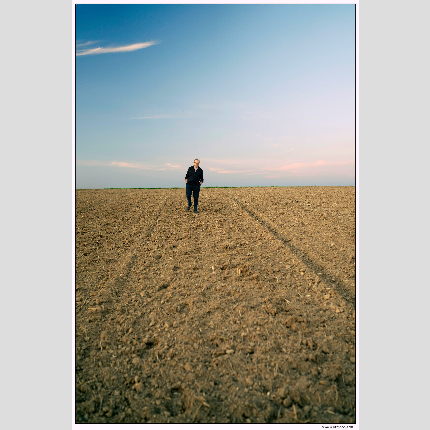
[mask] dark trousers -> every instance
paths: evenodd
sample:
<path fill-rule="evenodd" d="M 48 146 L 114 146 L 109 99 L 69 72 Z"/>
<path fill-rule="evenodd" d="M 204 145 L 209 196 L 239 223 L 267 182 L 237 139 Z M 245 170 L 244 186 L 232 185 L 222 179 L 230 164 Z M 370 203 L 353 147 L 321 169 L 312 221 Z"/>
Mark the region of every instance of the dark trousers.
<path fill-rule="evenodd" d="M 186 195 L 188 203 L 188 206 L 191 206 L 191 196 L 193 193 L 194 201 L 194 207 L 195 211 L 197 209 L 199 194 L 200 189 L 200 185 L 199 184 L 195 185 L 186 183 Z"/>

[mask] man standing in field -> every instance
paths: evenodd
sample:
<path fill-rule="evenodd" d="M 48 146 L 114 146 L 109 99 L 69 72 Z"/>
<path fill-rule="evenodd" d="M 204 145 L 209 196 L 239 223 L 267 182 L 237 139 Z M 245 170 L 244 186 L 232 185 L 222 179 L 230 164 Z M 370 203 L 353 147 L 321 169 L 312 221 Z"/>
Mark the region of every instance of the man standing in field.
<path fill-rule="evenodd" d="M 187 211 L 189 211 L 191 206 L 191 194 L 193 194 L 194 200 L 194 213 L 199 213 L 197 210 L 200 187 L 204 181 L 203 176 L 203 170 L 199 167 L 200 159 L 194 159 L 194 165 L 189 167 L 185 177 L 186 189 L 186 195 L 188 203 Z"/>

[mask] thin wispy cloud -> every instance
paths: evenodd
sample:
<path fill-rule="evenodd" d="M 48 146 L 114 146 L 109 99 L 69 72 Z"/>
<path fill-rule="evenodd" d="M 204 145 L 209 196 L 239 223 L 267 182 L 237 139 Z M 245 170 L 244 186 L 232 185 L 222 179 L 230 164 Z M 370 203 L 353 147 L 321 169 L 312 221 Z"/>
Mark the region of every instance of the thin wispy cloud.
<path fill-rule="evenodd" d="M 351 164 L 353 164 L 353 161 L 339 161 L 333 162 L 322 160 L 315 161 L 317 162 L 303 163 L 297 162 L 286 165 L 281 166 L 269 167 L 264 168 L 264 170 L 271 171 L 296 171 L 304 169 L 307 169 L 315 167 L 336 166 Z"/>
<path fill-rule="evenodd" d="M 90 45 L 100 42 L 101 41 L 89 41 L 85 42 L 77 41 L 76 47 L 79 48 Z"/>
<path fill-rule="evenodd" d="M 258 172 L 254 170 L 225 170 L 225 169 L 209 167 L 209 169 L 210 171 L 222 174 L 263 174 L 263 172 Z"/>
<path fill-rule="evenodd" d="M 111 161 L 110 165 L 121 167 L 130 168 L 138 168 L 138 166 L 134 164 L 125 162 L 114 162 L 116 161 L 112 162 Z"/>
<path fill-rule="evenodd" d="M 209 162 L 208 170 L 215 174 L 238 174 L 246 176 L 253 175 L 265 175 L 265 178 L 279 178 L 296 174 L 302 176 L 318 173 L 323 173 L 328 171 L 335 172 L 344 171 L 346 167 L 349 172 L 350 166 L 354 166 L 354 161 L 347 160 L 339 161 L 318 160 L 313 162 L 294 162 L 282 165 L 278 164 L 272 160 L 267 159 L 259 159 L 257 164 L 255 159 L 248 160 L 244 159 L 234 159 L 216 160 L 216 162 Z"/>
<path fill-rule="evenodd" d="M 144 170 L 162 170 L 177 169 L 181 167 L 179 164 L 166 163 L 162 165 L 150 165 L 139 163 L 134 163 L 122 162 L 114 161 L 110 163 L 107 165 L 114 166 L 124 168 L 130 168 Z"/>
<path fill-rule="evenodd" d="M 342 174 L 350 177 L 354 177 L 354 161 L 335 161 L 317 160 L 319 161 L 309 163 L 299 162 L 292 163 L 284 166 L 264 168 L 266 174 L 265 178 L 281 178 L 286 176 L 284 175 L 290 176 L 303 177 L 315 175 L 323 176 L 332 175 L 337 175 Z"/>
<path fill-rule="evenodd" d="M 130 169 L 151 170 L 169 170 L 182 168 L 180 164 L 165 163 L 161 165 L 155 165 L 147 164 L 136 162 L 114 161 L 87 160 L 77 160 L 76 163 L 78 166 L 95 167 L 117 167 Z"/>
<path fill-rule="evenodd" d="M 141 49 L 160 43 L 159 41 L 149 41 L 151 42 L 138 43 L 124 46 L 114 47 L 108 47 L 106 48 L 100 47 L 77 51 L 76 56 L 80 56 L 98 54 L 110 53 L 127 52 L 135 51 Z M 86 45 L 90 44 L 87 41 Z"/>
<path fill-rule="evenodd" d="M 80 159 L 76 160 L 76 166 L 93 167 L 98 167 L 105 166 L 109 163 L 103 161 L 97 160 L 85 160 Z"/>

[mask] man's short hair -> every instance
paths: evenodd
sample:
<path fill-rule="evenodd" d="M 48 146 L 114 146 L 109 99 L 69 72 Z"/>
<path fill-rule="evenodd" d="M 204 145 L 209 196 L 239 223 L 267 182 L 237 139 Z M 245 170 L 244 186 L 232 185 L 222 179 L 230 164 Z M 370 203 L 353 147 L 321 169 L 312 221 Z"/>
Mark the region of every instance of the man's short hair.
<path fill-rule="evenodd" d="M 199 164 L 200 162 L 200 160 L 196 158 L 195 157 L 194 161 L 198 161 Z"/>

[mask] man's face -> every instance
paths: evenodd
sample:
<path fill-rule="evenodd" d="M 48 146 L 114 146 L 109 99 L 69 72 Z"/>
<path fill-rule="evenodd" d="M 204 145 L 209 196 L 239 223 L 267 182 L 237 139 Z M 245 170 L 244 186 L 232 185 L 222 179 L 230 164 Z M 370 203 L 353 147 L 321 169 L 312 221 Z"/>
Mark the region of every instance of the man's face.
<path fill-rule="evenodd" d="M 194 167 L 198 167 L 199 166 L 199 162 L 196 160 L 194 160 Z"/>

